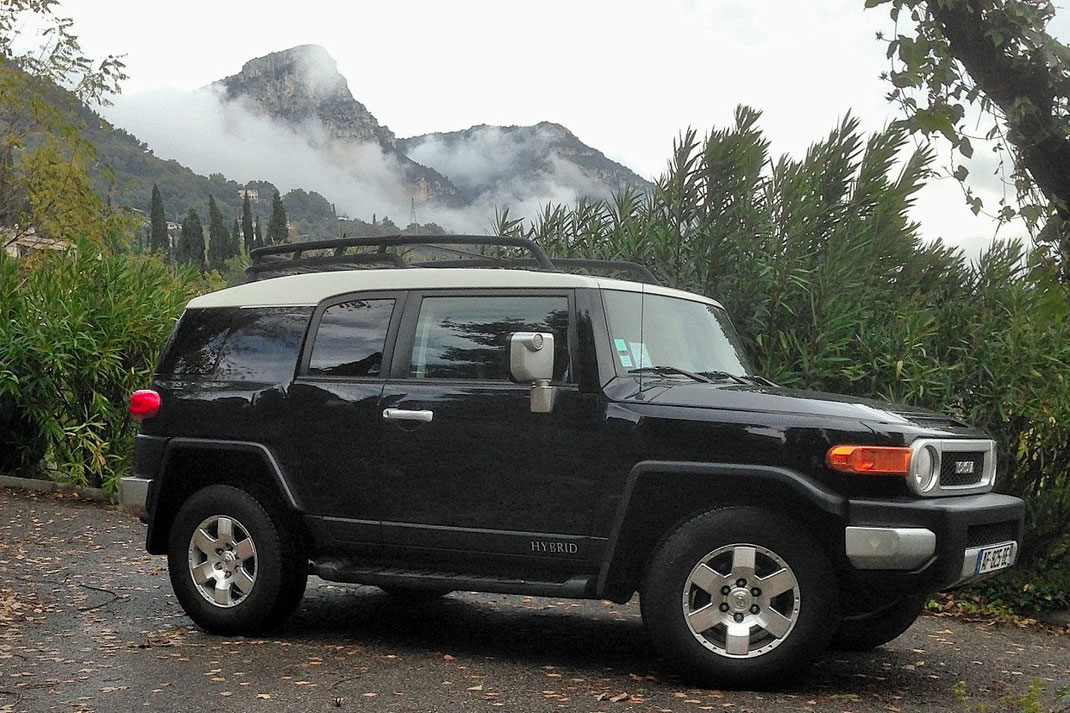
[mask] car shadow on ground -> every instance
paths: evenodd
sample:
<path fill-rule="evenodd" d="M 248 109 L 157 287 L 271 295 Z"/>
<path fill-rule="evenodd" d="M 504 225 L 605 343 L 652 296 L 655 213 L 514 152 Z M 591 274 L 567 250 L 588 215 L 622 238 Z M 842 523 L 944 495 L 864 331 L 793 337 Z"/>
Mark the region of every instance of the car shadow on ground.
<path fill-rule="evenodd" d="M 649 684 L 686 689 L 690 684 L 665 669 L 646 634 L 635 606 L 513 596 L 459 593 L 415 604 L 389 596 L 374 587 L 322 586 L 311 588 L 298 613 L 274 636 L 311 645 L 361 645 L 396 653 L 449 655 L 474 660 L 494 660 L 524 667 L 553 667 L 592 677 L 644 677 Z M 950 682 L 914 667 L 918 654 L 905 643 L 896 643 L 865 653 L 828 652 L 819 662 L 798 677 L 765 689 L 775 693 L 799 696 L 894 697 L 909 689 L 911 699 L 946 697 Z"/>

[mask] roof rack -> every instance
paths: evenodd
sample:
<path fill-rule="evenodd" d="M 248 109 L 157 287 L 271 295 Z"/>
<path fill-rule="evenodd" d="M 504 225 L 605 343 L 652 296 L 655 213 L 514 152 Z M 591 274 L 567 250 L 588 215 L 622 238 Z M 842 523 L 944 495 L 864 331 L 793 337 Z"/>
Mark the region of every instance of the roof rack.
<path fill-rule="evenodd" d="M 251 282 L 266 276 L 358 269 L 364 267 L 411 268 L 494 268 L 533 269 L 554 272 L 570 272 L 628 279 L 655 284 L 660 283 L 646 267 L 632 262 L 567 258 L 550 260 L 536 243 L 526 238 L 501 236 L 447 235 L 393 236 L 343 238 L 267 246 L 251 250 L 252 263 L 245 270 Z M 410 261 L 413 256 L 387 250 L 400 247 L 425 248 L 450 256 L 442 259 Z M 464 250 L 462 246 L 518 248 L 529 253 L 532 257 L 521 257 Z M 363 248 L 375 248 L 374 252 L 357 252 Z"/>
<path fill-rule="evenodd" d="M 609 277 L 653 284 L 661 284 L 654 274 L 646 267 L 638 263 L 619 260 L 603 260 L 580 258 L 552 258 L 552 263 L 559 271 L 605 277 Z"/>

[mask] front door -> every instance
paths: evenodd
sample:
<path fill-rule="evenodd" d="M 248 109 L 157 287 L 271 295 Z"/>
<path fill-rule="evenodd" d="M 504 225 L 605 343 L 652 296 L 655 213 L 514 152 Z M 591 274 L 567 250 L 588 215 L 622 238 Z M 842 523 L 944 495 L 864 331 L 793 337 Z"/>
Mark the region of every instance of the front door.
<path fill-rule="evenodd" d="M 383 392 L 384 419 L 382 437 L 385 462 L 383 491 L 394 494 L 381 513 L 384 544 L 437 551 L 437 555 L 478 552 L 503 561 L 538 560 L 575 570 L 575 562 L 598 558 L 598 546 L 590 541 L 600 466 L 595 440 L 598 432 L 597 396 L 580 393 L 573 381 L 574 332 L 572 291 L 519 293 L 431 293 L 411 296 L 399 335 L 394 370 Z M 509 380 L 507 335 L 520 331 L 552 332 L 555 336 L 555 382 L 559 392 L 552 413 L 531 413 L 528 386 Z"/>

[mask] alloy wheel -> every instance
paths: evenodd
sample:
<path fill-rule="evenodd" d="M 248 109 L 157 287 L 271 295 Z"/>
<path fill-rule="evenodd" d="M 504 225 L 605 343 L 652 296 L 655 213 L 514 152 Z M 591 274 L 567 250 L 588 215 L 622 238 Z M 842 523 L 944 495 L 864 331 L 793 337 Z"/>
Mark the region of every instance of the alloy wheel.
<path fill-rule="evenodd" d="M 192 535 L 188 550 L 189 571 L 198 592 L 208 602 L 218 607 L 227 608 L 238 605 L 248 597 L 255 585 L 257 569 L 257 556 L 255 544 L 248 531 L 236 518 L 222 515 L 214 515 L 203 520 Z"/>
<path fill-rule="evenodd" d="M 798 580 L 786 562 L 771 550 L 755 545 L 739 543 L 723 546 L 709 553 L 698 562 L 686 580 L 683 589 L 683 613 L 688 627 L 699 643 L 715 653 L 731 658 L 752 658 L 771 651 L 786 640 L 798 620 L 801 598 Z"/>

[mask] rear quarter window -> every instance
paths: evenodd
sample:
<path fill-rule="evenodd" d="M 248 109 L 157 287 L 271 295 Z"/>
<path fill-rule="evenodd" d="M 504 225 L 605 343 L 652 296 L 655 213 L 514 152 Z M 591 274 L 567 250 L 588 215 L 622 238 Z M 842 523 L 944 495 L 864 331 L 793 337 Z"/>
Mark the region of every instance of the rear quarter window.
<path fill-rule="evenodd" d="M 224 342 L 228 334 L 238 311 L 237 307 L 212 309 L 186 310 L 181 317 L 173 335 L 161 359 L 157 372 L 162 375 L 209 377 L 214 372 Z"/>
<path fill-rule="evenodd" d="M 311 307 L 283 307 L 279 308 L 218 308 L 186 311 L 176 329 L 176 334 L 161 361 L 158 373 L 164 376 L 197 377 L 226 381 L 248 381 L 278 383 L 289 381 L 295 370 L 301 345 L 311 314 Z"/>

